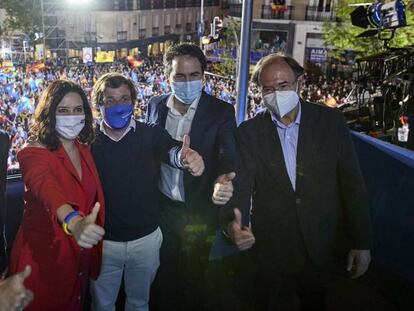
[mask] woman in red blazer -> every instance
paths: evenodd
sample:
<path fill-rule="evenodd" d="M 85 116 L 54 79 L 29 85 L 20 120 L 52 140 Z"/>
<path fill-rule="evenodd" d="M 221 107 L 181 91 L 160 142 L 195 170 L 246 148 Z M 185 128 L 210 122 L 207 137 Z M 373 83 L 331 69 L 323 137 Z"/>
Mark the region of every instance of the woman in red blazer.
<path fill-rule="evenodd" d="M 10 274 L 22 271 L 26 265 L 31 265 L 32 273 L 25 281 L 25 286 L 34 293 L 34 299 L 25 310 L 52 311 L 73 311 L 82 310 L 83 300 L 89 277 L 98 278 L 101 260 L 104 214 L 104 198 L 97 171 L 89 150 L 89 145 L 93 139 L 93 122 L 91 109 L 84 92 L 77 84 L 69 81 L 58 80 L 49 85 L 44 92 L 35 112 L 29 143 L 18 155 L 25 187 L 24 201 L 25 205 L 22 223 L 13 246 L 10 265 Z"/>

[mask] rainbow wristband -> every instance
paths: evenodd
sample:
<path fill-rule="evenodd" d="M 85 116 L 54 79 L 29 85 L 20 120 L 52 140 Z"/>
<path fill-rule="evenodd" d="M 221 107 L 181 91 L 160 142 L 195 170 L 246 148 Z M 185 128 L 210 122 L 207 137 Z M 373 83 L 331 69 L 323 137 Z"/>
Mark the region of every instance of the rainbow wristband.
<path fill-rule="evenodd" d="M 74 211 L 70 213 L 64 218 L 64 220 L 62 224 L 62 228 L 64 232 L 68 235 L 72 235 L 72 234 L 68 227 L 68 224 L 70 220 L 79 215 L 81 215 L 82 214 L 78 211 Z"/>

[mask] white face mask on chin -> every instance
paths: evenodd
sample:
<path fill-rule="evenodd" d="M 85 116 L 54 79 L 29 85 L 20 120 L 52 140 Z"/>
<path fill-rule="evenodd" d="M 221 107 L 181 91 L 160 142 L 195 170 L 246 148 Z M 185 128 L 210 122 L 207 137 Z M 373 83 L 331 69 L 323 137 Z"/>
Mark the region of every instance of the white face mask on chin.
<path fill-rule="evenodd" d="M 72 140 L 76 139 L 84 127 L 85 123 L 85 115 L 67 115 L 63 116 L 56 116 L 56 130 L 61 137 L 68 140 Z"/>
<path fill-rule="evenodd" d="M 298 93 L 292 90 L 287 91 L 276 91 L 270 94 L 268 94 L 263 97 L 263 101 L 265 105 L 269 110 L 280 118 L 282 118 L 294 109 L 299 104 L 299 98 Z"/>

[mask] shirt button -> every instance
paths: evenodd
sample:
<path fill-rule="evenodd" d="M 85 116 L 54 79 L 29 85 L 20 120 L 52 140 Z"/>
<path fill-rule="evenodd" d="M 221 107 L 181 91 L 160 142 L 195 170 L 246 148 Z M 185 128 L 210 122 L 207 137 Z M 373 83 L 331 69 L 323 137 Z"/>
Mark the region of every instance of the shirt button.
<path fill-rule="evenodd" d="M 80 296 L 78 296 L 77 299 L 80 300 L 83 298 Z"/>
<path fill-rule="evenodd" d="M 296 204 L 299 204 L 297 205 L 301 204 L 301 199 L 299 198 L 296 199 Z"/>
<path fill-rule="evenodd" d="M 79 274 L 79 276 L 83 276 L 83 272 L 79 272 L 78 276 Z"/>

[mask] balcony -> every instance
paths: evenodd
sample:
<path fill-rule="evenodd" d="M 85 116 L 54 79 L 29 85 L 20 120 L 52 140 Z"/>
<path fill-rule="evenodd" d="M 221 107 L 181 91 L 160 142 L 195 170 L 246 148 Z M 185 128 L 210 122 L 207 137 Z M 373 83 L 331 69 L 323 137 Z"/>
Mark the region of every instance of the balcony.
<path fill-rule="evenodd" d="M 185 8 L 186 6 L 186 1 L 184 0 L 177 0 L 177 8 Z"/>
<path fill-rule="evenodd" d="M 229 4 L 229 9 L 228 13 L 230 16 L 237 17 L 242 17 L 242 4 Z"/>
<path fill-rule="evenodd" d="M 286 5 L 285 10 L 281 11 L 273 10 L 271 5 L 262 5 L 262 11 L 261 18 L 264 19 L 274 19 L 291 20 L 292 18 L 292 14 L 294 10 L 294 6 L 287 6 Z"/>
<path fill-rule="evenodd" d="M 194 7 L 200 7 L 201 5 L 201 0 L 177 0 L 177 8 Z"/>
<path fill-rule="evenodd" d="M 164 9 L 164 1 L 162 0 L 153 0 L 153 4 L 152 8 L 155 9 Z M 169 2 L 171 1 L 166 1 Z"/>
<path fill-rule="evenodd" d="M 153 27 L 152 30 L 152 36 L 155 37 L 159 36 L 159 27 Z"/>
<path fill-rule="evenodd" d="M 138 9 L 141 10 L 148 10 L 152 9 L 152 5 L 151 0 L 142 0 L 139 2 Z"/>
<path fill-rule="evenodd" d="M 146 37 L 146 29 L 139 29 L 139 39 L 145 39 Z"/>
<path fill-rule="evenodd" d="M 335 8 L 326 6 L 327 7 L 313 6 L 306 6 L 306 11 L 305 20 L 310 21 L 338 21 L 338 19 L 336 16 Z"/>
<path fill-rule="evenodd" d="M 204 5 L 204 6 L 208 7 L 213 6 L 218 6 L 220 5 L 220 1 L 218 0 L 205 0 Z"/>
<path fill-rule="evenodd" d="M 167 9 L 176 8 L 177 6 L 177 2 L 174 0 L 169 0 L 165 1 L 165 8 Z"/>
<path fill-rule="evenodd" d="M 117 40 L 118 42 L 127 41 L 127 31 L 118 31 L 117 34 Z"/>

